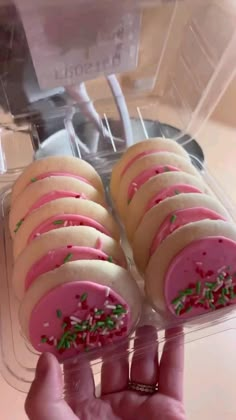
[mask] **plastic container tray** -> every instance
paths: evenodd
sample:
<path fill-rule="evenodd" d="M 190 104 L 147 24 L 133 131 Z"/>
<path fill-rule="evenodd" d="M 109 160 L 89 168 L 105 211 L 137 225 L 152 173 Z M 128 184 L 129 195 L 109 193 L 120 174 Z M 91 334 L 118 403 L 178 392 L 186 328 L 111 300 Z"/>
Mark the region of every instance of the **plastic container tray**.
<path fill-rule="evenodd" d="M 29 42 L 24 13 L 33 21 L 35 17 L 35 8 L 30 2 L 17 0 L 18 11 L 12 6 L 0 8 L 0 26 L 4 27 L 8 41 L 9 53 L 0 69 L 3 96 L 2 105 L 6 113 L 2 117 L 2 125 L 0 143 L 0 186 L 4 185 L 0 197 L 0 250 L 1 284 L 0 306 L 1 320 L 1 373 L 9 384 L 20 391 L 27 392 L 33 379 L 38 356 L 21 335 L 18 320 L 18 304 L 11 290 L 12 248 L 8 228 L 9 199 L 13 182 L 22 169 L 35 157 L 58 153 L 72 154 L 87 160 L 97 169 L 107 186 L 113 165 L 121 155 L 125 147 L 120 128 L 120 119 L 111 94 L 103 78 L 86 82 L 87 89 L 99 116 L 98 134 L 83 111 L 90 102 L 77 103 L 62 86 L 49 86 L 54 90 L 46 91 L 40 88 L 32 60 L 32 46 Z M 236 73 L 236 6 L 229 1 L 180 1 L 133 1 L 123 1 L 122 17 L 136 18 L 138 38 L 137 59 L 133 69 L 123 70 L 118 77 L 124 96 L 118 95 L 115 100 L 125 97 L 132 122 L 134 141 L 154 136 L 157 128 L 163 137 L 171 137 L 191 150 L 193 162 L 201 172 L 204 179 L 235 220 L 235 209 L 202 162 L 204 155 L 197 145 L 199 153 L 194 154 L 198 133 Z M 183 325 L 186 342 L 227 330 L 235 316 L 235 312 L 232 308 L 205 315 Z M 165 342 L 164 329 L 174 326 L 150 309 L 147 303 L 140 320 L 140 325 L 149 324 L 156 327 L 160 344 Z M 100 375 L 102 353 L 90 353 L 91 360 L 95 374 Z M 40 1 L 44 13 L 56 6 L 55 1 Z M 94 12 L 94 4 L 92 0 L 84 5 L 87 17 Z M 133 273 L 137 275 L 128 246 L 124 240 L 124 245 Z M 128 353 L 132 356 L 134 336 L 131 336 Z M 114 347 L 103 350 L 114 359 Z M 154 51 L 149 49 L 153 38 L 158 42 Z M 112 6 L 113 0 L 99 3 Z M 62 2 L 57 3 L 57 7 L 64 7 Z M 74 0 L 67 3 L 74 7 Z M 105 127 L 104 137 L 101 131 Z M 141 286 L 142 280 L 137 278 Z"/>
<path fill-rule="evenodd" d="M 0 246 L 1 282 L 1 295 L 0 299 L 2 324 L 1 333 L 2 372 L 6 380 L 13 386 L 21 391 L 27 391 L 34 375 L 38 355 L 25 340 L 21 333 L 18 318 L 19 303 L 12 292 L 11 277 L 13 261 L 12 256 L 12 241 L 10 237 L 8 226 L 9 202 L 11 191 L 11 184 L 0 194 L 0 206 L 1 210 L 0 219 L 0 236 L 2 239 Z M 199 317 L 189 322 L 185 322 L 178 320 L 174 322 L 164 318 L 159 314 L 153 311 L 148 302 L 146 302 L 138 326 L 146 325 L 150 325 L 156 328 L 158 332 L 158 339 L 160 346 L 165 340 L 165 329 L 179 326 L 183 327 L 186 342 L 209 334 L 211 330 L 214 331 L 214 326 L 221 326 L 220 331 L 225 328 L 225 323 L 235 317 L 236 311 L 233 307 L 227 308 L 205 315 Z M 110 172 L 112 165 L 120 156 L 122 152 L 113 152 L 113 154 L 109 153 L 96 153 L 96 157 L 91 157 L 93 163 L 100 174 L 108 191 Z M 99 351 L 93 351 L 88 354 L 92 364 L 95 374 L 99 376 L 101 367 L 101 359 L 105 354 L 107 359 L 111 358 L 115 362 L 116 357 L 122 357 L 122 352 L 114 357 L 114 351 L 119 352 L 119 348 L 122 344 L 107 346 L 102 353 Z M 192 156 L 193 163 L 201 171 L 203 179 L 224 205 L 228 202 L 227 198 L 222 191 L 218 188 L 213 179 L 197 159 Z M 125 239 L 123 239 L 123 245 L 130 267 L 131 272 L 136 279 L 142 291 L 143 288 L 143 280 L 138 274 L 136 269 L 132 260 L 132 254 Z M 130 338 L 130 346 L 128 350 L 129 355 L 132 356 L 135 336 L 135 332 Z M 142 345 L 138 351 L 145 352 L 145 345 Z M 227 208 L 233 219 L 230 205 Z"/>

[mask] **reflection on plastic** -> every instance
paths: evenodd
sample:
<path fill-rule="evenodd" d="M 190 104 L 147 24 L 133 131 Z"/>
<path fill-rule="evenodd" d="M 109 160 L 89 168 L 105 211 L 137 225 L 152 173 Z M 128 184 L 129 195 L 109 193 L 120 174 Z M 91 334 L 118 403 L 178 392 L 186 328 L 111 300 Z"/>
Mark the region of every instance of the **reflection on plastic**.
<path fill-rule="evenodd" d="M 3 151 L 2 145 L 1 134 L 3 130 L 1 128 L 0 131 L 0 174 L 5 173 L 6 171 L 6 162 L 4 150 Z"/>

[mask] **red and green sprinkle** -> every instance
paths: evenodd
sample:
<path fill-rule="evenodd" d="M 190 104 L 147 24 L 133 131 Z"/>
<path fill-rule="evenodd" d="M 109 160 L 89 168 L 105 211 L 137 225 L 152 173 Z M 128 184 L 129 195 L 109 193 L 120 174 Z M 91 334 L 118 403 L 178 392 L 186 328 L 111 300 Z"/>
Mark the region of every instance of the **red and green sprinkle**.
<path fill-rule="evenodd" d="M 175 223 L 175 222 L 177 218 L 178 217 L 174 214 L 173 214 L 170 219 L 170 223 L 172 224 Z"/>
<path fill-rule="evenodd" d="M 176 297 L 171 302 L 176 315 L 180 316 L 189 312 L 196 308 L 216 310 L 231 304 L 236 297 L 236 283 L 233 282 L 233 276 L 229 273 L 230 267 L 225 267 L 222 271 L 217 273 L 216 281 L 204 281 L 206 282 L 197 281 L 195 285 L 191 284 L 184 290 L 180 291 Z M 209 276 L 215 274 L 211 270 L 204 273 L 203 269 L 195 271 L 203 278 L 208 278 Z"/>
<path fill-rule="evenodd" d="M 83 293 L 80 298 L 81 303 L 82 302 L 85 302 L 87 298 L 88 294 L 87 293 Z"/>
<path fill-rule="evenodd" d="M 24 219 L 21 219 L 16 225 L 14 232 L 15 233 L 17 233 L 24 221 Z"/>
<path fill-rule="evenodd" d="M 62 311 L 59 309 L 58 308 L 56 312 L 57 318 L 62 318 Z"/>
<path fill-rule="evenodd" d="M 104 308 L 91 308 L 85 307 L 88 295 L 85 291 L 80 297 L 80 301 L 82 302 L 82 309 L 86 310 L 86 319 L 81 321 L 76 315 L 64 316 L 59 308 L 56 311 L 56 317 L 63 320 L 61 326 L 62 332 L 60 338 L 50 337 L 43 335 L 41 337 L 41 343 L 45 343 L 56 347 L 59 353 L 62 353 L 68 349 L 82 346 L 83 351 L 88 351 L 95 347 L 93 346 L 101 347 L 107 343 L 105 342 L 112 342 L 113 337 L 122 335 L 127 332 L 127 328 L 124 324 L 124 318 L 127 313 L 127 308 L 120 304 L 114 304 L 114 299 L 104 301 Z M 106 295 L 104 298 L 107 299 Z"/>
<path fill-rule="evenodd" d="M 64 221 L 59 219 L 60 220 L 57 220 L 53 221 L 54 226 L 55 225 L 59 225 L 64 224 Z"/>
<path fill-rule="evenodd" d="M 68 253 L 64 259 L 63 263 L 65 264 L 69 262 L 69 260 L 70 262 L 73 256 L 73 254 L 72 253 Z"/>

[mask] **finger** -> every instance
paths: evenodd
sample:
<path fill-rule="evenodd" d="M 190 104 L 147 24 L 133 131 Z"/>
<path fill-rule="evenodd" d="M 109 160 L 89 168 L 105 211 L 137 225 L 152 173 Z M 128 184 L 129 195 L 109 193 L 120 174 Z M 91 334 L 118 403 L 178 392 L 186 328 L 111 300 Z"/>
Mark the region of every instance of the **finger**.
<path fill-rule="evenodd" d="M 128 341 L 120 346 L 119 346 L 118 350 L 114 351 L 112 355 L 110 354 L 104 357 L 103 360 L 101 376 L 101 394 L 104 395 L 121 391 L 127 388 L 129 380 L 129 373 L 128 350 Z"/>
<path fill-rule="evenodd" d="M 131 366 L 131 381 L 147 385 L 156 385 L 158 382 L 159 371 L 158 364 L 158 354 L 157 333 L 155 328 L 150 326 L 143 326 L 138 329 L 136 335 L 134 346 L 134 353 Z"/>
<path fill-rule="evenodd" d="M 63 399 L 63 385 L 61 369 L 57 360 L 53 355 L 44 353 L 40 358 L 37 366 L 35 379 L 32 385 L 26 400 L 25 407 L 26 413 L 30 420 L 78 420 L 70 408 Z"/>
<path fill-rule="evenodd" d="M 83 402 L 84 402 L 95 397 L 95 388 L 94 379 L 91 367 L 88 358 L 83 355 L 76 359 L 78 360 L 73 360 L 73 362 L 68 362 L 64 364 L 64 371 L 65 393 L 65 397 L 70 406 L 74 412 L 77 412 Z"/>
<path fill-rule="evenodd" d="M 183 388 L 184 366 L 184 344 L 183 333 L 182 329 L 173 329 L 166 332 L 166 342 L 164 346 L 163 352 L 160 365 L 159 392 L 166 395 L 179 401 L 183 401 Z"/>

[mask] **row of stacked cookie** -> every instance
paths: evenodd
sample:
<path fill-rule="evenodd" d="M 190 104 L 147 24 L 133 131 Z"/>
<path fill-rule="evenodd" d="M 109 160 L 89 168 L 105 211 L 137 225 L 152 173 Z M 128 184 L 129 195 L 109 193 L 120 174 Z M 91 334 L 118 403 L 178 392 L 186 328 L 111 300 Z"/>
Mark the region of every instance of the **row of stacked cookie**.
<path fill-rule="evenodd" d="M 12 281 L 16 296 L 21 300 L 20 321 L 23 332 L 36 350 L 41 352 L 49 351 L 55 354 L 61 360 L 74 355 L 81 351 L 97 348 L 118 340 L 130 332 L 137 320 L 141 308 L 139 291 L 135 282 L 127 271 L 126 259 L 119 243 L 119 230 L 107 208 L 102 182 L 96 171 L 85 161 L 69 157 L 51 157 L 32 163 L 20 176 L 13 187 L 9 223 L 10 230 L 13 240 L 14 267 Z"/>
<path fill-rule="evenodd" d="M 229 221 L 228 213 L 218 200 L 209 190 L 201 175 L 192 164 L 190 158 L 184 149 L 174 141 L 166 139 L 155 139 L 139 143 L 129 148 L 113 169 L 110 189 L 114 204 L 123 222 L 133 251 L 134 259 L 138 268 L 144 275 L 146 292 L 154 308 L 166 314 L 177 317 L 187 318 L 224 307 L 236 302 L 236 226 Z"/>

